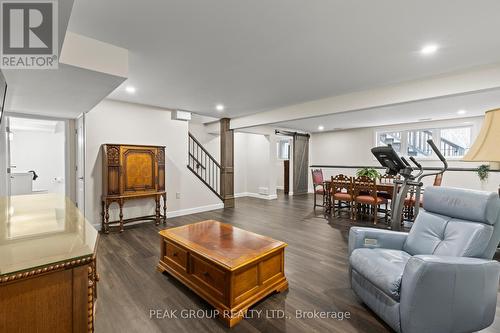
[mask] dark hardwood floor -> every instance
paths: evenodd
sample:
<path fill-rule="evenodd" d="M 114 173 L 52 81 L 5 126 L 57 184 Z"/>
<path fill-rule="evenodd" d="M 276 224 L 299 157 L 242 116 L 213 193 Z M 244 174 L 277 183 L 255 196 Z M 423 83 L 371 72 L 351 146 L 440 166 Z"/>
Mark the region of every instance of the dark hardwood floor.
<path fill-rule="evenodd" d="M 347 259 L 347 235 L 352 222 L 346 219 L 325 217 L 320 209 L 312 210 L 312 196 L 287 197 L 280 194 L 277 200 L 270 201 L 251 198 L 240 198 L 236 200 L 236 208 L 215 211 L 168 219 L 168 227 L 177 226 L 209 219 L 213 219 L 232 224 L 238 227 L 287 242 L 285 269 L 290 289 L 280 294 L 273 294 L 253 307 L 253 317 L 245 319 L 232 329 L 225 328 L 219 320 L 210 318 L 188 319 L 182 318 L 190 310 L 200 310 L 199 315 L 210 316 L 212 307 L 169 275 L 157 272 L 155 268 L 159 258 L 159 230 L 166 228 L 148 223 L 127 227 L 123 234 L 113 233 L 101 236 L 98 251 L 98 271 L 100 275 L 96 308 L 96 332 L 250 332 L 390 332 L 389 328 L 356 298 L 349 285 Z M 301 319 L 296 317 L 296 311 L 338 311 L 351 313 L 349 319 L 339 320 L 330 318 L 320 319 Z M 483 332 L 500 332 L 500 308 L 498 305 L 495 324 Z M 150 311 L 161 310 L 151 319 Z M 370 223 L 364 222 L 357 225 L 374 226 Z"/>

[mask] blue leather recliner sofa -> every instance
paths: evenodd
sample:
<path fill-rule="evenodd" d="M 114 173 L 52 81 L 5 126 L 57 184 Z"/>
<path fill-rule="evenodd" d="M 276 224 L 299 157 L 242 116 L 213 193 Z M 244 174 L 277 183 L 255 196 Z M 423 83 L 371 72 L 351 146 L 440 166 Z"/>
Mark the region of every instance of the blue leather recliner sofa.
<path fill-rule="evenodd" d="M 422 333 L 473 332 L 489 326 L 494 320 L 500 272 L 500 263 L 492 260 L 500 238 L 500 201 L 498 194 L 447 187 L 431 187 L 426 189 L 424 205 L 409 233 L 369 228 L 351 227 L 349 235 L 349 247 L 351 284 L 355 293 L 396 332 L 409 333 Z"/>

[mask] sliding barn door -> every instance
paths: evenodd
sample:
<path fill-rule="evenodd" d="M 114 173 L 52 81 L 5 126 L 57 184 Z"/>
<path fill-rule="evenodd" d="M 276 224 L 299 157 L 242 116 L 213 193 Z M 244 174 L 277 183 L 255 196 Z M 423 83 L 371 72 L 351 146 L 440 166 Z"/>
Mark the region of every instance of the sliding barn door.
<path fill-rule="evenodd" d="M 295 134 L 293 138 L 293 189 L 294 195 L 301 194 L 306 194 L 308 191 L 308 187 L 309 165 L 308 161 L 309 149 L 309 136 L 303 135 L 299 135 Z"/>

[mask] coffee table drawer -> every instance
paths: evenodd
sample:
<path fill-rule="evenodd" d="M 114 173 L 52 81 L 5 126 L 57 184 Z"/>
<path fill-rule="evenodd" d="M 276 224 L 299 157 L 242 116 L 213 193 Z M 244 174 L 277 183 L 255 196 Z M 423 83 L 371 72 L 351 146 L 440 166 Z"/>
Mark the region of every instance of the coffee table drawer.
<path fill-rule="evenodd" d="M 214 292 L 218 295 L 222 296 L 224 294 L 225 278 L 226 274 L 224 272 L 213 265 L 195 256 L 191 256 L 191 272 L 193 276 L 200 280 L 208 287 Z"/>
<path fill-rule="evenodd" d="M 178 265 L 185 270 L 186 270 L 187 266 L 187 252 L 179 247 L 169 242 L 165 242 L 166 250 L 166 257 L 177 264 Z"/>

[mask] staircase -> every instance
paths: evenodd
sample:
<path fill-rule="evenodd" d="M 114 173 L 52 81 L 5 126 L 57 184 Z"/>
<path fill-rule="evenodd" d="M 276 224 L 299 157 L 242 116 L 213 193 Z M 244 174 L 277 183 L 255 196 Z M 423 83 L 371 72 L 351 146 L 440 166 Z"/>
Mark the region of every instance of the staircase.
<path fill-rule="evenodd" d="M 221 166 L 191 133 L 189 133 L 188 142 L 188 163 L 187 167 L 215 194 L 222 200 L 224 199 L 221 194 L 220 185 Z"/>

